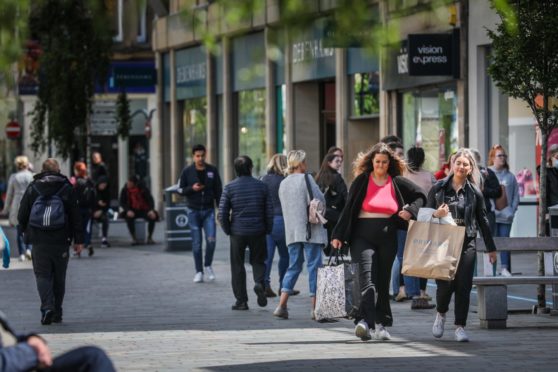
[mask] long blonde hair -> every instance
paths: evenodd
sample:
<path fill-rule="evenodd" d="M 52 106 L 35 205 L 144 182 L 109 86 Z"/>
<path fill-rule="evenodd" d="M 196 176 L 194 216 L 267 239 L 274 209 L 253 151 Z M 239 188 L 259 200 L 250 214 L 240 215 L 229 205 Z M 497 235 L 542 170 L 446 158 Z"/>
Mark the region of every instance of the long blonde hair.
<path fill-rule="evenodd" d="M 355 177 L 363 173 L 371 173 L 373 170 L 373 166 L 372 161 L 376 154 L 383 154 L 388 156 L 389 160 L 388 174 L 393 177 L 403 174 L 406 167 L 404 161 L 398 158 L 387 144 L 380 142 L 371 147 L 368 151 L 359 153 L 353 164 L 353 173 Z"/>
<path fill-rule="evenodd" d="M 480 188 L 481 182 L 481 176 L 479 168 L 477 163 L 475 159 L 475 156 L 472 150 L 468 148 L 459 148 L 453 156 L 449 175 L 451 176 L 454 174 L 453 169 L 453 165 L 456 159 L 463 156 L 468 159 L 471 165 L 471 172 L 468 174 L 467 179 L 476 186 Z"/>
<path fill-rule="evenodd" d="M 283 154 L 278 153 L 273 155 L 268 163 L 267 168 L 267 172 L 269 173 L 273 173 L 278 175 L 285 176 L 287 172 L 287 157 Z"/>

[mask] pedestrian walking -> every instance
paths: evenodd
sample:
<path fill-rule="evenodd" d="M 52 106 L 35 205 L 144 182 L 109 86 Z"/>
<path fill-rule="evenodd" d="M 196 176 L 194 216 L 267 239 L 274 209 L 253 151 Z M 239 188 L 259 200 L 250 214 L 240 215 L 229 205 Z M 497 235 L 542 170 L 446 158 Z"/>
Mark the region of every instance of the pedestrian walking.
<path fill-rule="evenodd" d="M 204 274 L 206 274 L 208 280 L 212 281 L 216 278 L 213 270 L 212 265 L 216 242 L 215 207 L 219 205 L 222 191 L 222 183 L 217 168 L 212 165 L 205 162 L 206 150 L 204 146 L 199 144 L 192 147 L 192 152 L 194 163 L 184 169 L 180 177 L 179 186 L 186 198 L 186 202 L 188 209 L 188 223 L 190 228 L 192 240 L 192 248 L 196 272 L 193 282 L 200 283 L 204 281 Z M 205 235 L 206 246 L 204 258 L 202 253 L 202 228 Z"/>
<path fill-rule="evenodd" d="M 52 357 L 52 352 L 44 339 L 35 333 L 25 334 L 16 333 L 10 325 L 2 312 L 0 312 L 0 371 L 5 372 L 24 372 L 34 370 L 54 372 L 76 371 L 85 372 L 113 372 L 115 369 L 112 362 L 103 350 L 94 346 L 80 347 L 69 351 L 55 358 Z"/>
<path fill-rule="evenodd" d="M 31 259 L 32 246 L 24 242 L 22 229 L 17 218 L 21 200 L 28 186 L 33 181 L 33 175 L 31 171 L 29 171 L 29 162 L 27 156 L 17 156 L 15 159 L 15 164 L 17 171 L 9 176 L 6 198 L 3 210 L 2 211 L 2 215 L 8 215 L 10 225 L 16 227 L 18 251 L 20 261 L 24 261 L 27 259 Z"/>
<path fill-rule="evenodd" d="M 219 204 L 219 221 L 224 232 L 230 236 L 230 256 L 232 288 L 236 301 L 231 310 L 248 310 L 248 297 L 246 289 L 246 272 L 244 267 L 246 248 L 249 248 L 249 257 L 253 272 L 254 284 L 254 291 L 257 297 L 257 302 L 260 307 L 264 307 L 268 304 L 265 289 L 265 276 L 266 268 L 265 261 L 267 253 L 266 242 L 266 234 L 272 233 L 273 217 L 273 207 L 267 186 L 262 182 L 252 177 L 253 162 L 249 156 L 240 156 L 234 160 L 234 166 L 237 177 L 225 186 Z"/>
<path fill-rule="evenodd" d="M 437 288 L 436 294 L 437 312 L 432 331 L 434 337 L 439 338 L 443 336 L 447 313 L 452 295 L 455 294 L 455 340 L 461 342 L 467 342 L 469 339 L 464 329 L 467 321 L 475 262 L 476 262 L 476 236 L 479 228 L 488 251 L 490 262 L 495 263 L 497 258 L 495 245 L 490 230 L 483 196 L 478 187 L 480 175 L 473 153 L 468 149 L 459 149 L 452 159 L 450 174 L 444 179 L 438 181 L 429 192 L 426 207 L 436 209 L 432 216 L 436 218 L 443 218 L 450 213 L 458 226 L 465 226 L 465 236 L 461 256 L 454 280 L 450 281 L 436 280 Z"/>
<path fill-rule="evenodd" d="M 413 146 L 407 150 L 407 167 L 404 172 L 403 176 L 414 183 L 419 186 L 424 195 L 428 195 L 428 193 L 436 181 L 432 173 L 422 168 L 425 160 L 425 153 L 423 149 L 419 147 Z M 404 275 L 404 280 L 405 296 L 412 299 L 411 309 L 431 309 L 436 306 L 428 302 L 432 298 L 426 294 L 427 279 L 412 277 Z M 398 245 L 397 256 L 400 262 L 403 262 L 404 249 L 407 236 L 407 230 L 398 230 Z"/>
<path fill-rule="evenodd" d="M 86 163 L 77 161 L 74 165 L 74 175 L 70 181 L 73 184 L 75 191 L 81 218 L 83 229 L 84 241 L 84 245 L 88 250 L 89 257 L 94 255 L 94 249 L 91 243 L 91 228 L 92 212 L 95 202 L 95 186 L 92 180 L 88 176 Z M 80 255 L 78 252 L 78 258 Z"/>
<path fill-rule="evenodd" d="M 519 187 L 515 175 L 509 169 L 508 156 L 503 146 L 497 144 L 491 147 L 488 158 L 488 163 L 489 167 L 496 175 L 499 181 L 503 194 L 500 199 L 494 199 L 495 209 L 495 231 L 494 236 L 499 237 L 510 237 L 512 224 L 519 205 Z M 507 277 L 512 276 L 511 255 L 510 251 L 500 251 L 501 269 L 501 275 Z"/>
<path fill-rule="evenodd" d="M 102 156 L 100 152 L 95 151 L 91 155 L 92 164 L 91 165 L 91 178 L 96 185 L 100 177 L 104 176 L 109 178 L 108 168 L 103 161 Z"/>
<path fill-rule="evenodd" d="M 272 315 L 288 320 L 288 310 L 287 305 L 289 296 L 293 294 L 294 287 L 303 267 L 304 259 L 307 263 L 309 286 L 309 292 L 311 300 L 311 317 L 315 320 L 314 311 L 316 301 L 317 279 L 318 268 L 322 266 L 322 251 L 327 243 L 327 232 L 321 224 L 312 224 L 309 232 L 307 228 L 308 218 L 308 207 L 310 200 L 307 184 L 309 182 L 314 198 L 325 204 L 325 199 L 318 186 L 310 175 L 306 175 L 307 168 L 306 161 L 306 153 L 302 150 L 292 150 L 287 154 L 288 171 L 289 175 L 282 181 L 279 187 L 279 194 L 285 225 L 285 233 L 289 256 L 289 266 L 282 283 L 280 302 Z"/>
<path fill-rule="evenodd" d="M 285 238 L 285 228 L 280 199 L 279 198 L 279 189 L 280 183 L 284 180 L 287 169 L 287 159 L 285 155 L 281 154 L 274 154 L 270 160 L 267 167 L 267 174 L 262 177 L 262 182 L 267 185 L 270 199 L 272 204 L 273 212 L 273 225 L 271 233 L 266 236 L 267 256 L 266 261 L 265 284 L 266 297 L 276 297 L 277 295 L 271 287 L 271 281 L 270 277 L 276 249 L 279 255 L 278 267 L 279 281 L 279 293 L 280 293 L 284 276 L 289 265 L 289 256 Z"/>
<path fill-rule="evenodd" d="M 68 261 L 70 244 L 74 241 L 74 251 L 79 254 L 83 248 L 84 239 L 81 219 L 75 191 L 67 177 L 61 174 L 58 162 L 52 157 L 43 162 L 41 173 L 34 176 L 34 180 L 28 187 L 22 198 L 18 215 L 18 221 L 22 228 L 25 240 L 33 245 L 33 268 L 41 303 L 41 323 L 45 325 L 62 321 L 62 308 L 65 291 L 66 272 Z"/>
<path fill-rule="evenodd" d="M 550 218 L 548 210 L 548 207 L 554 206 L 558 206 L 558 144 L 554 144 L 549 147 L 546 167 L 547 167 L 546 193 L 547 201 L 547 209 L 545 213 L 546 222 L 546 226 L 545 231 L 546 236 L 550 236 Z M 537 171 L 540 175 L 540 167 L 541 166 L 537 167 Z"/>
<path fill-rule="evenodd" d="M 344 153 L 342 149 L 336 146 L 331 146 L 328 150 L 326 156 L 329 155 L 334 155 L 339 156 L 341 161 L 337 170 L 337 171 L 341 173 L 341 170 L 344 159 Z"/>
<path fill-rule="evenodd" d="M 416 217 L 419 208 L 424 205 L 425 197 L 419 187 L 407 179 L 400 176 L 404 169 L 404 163 L 385 143 L 378 143 L 365 153 L 360 153 L 354 163 L 353 173 L 356 177 L 351 186 L 346 205 L 332 234 L 332 247 L 339 250 L 345 243 L 350 246 L 351 258 L 359 264 L 359 275 L 362 297 L 359 312 L 355 319 L 355 335 L 364 341 L 371 338 L 371 329 L 375 329 L 374 338 L 388 341 L 391 337 L 386 328 L 392 325 L 393 319 L 389 301 L 389 289 L 391 268 L 397 252 L 397 228 L 404 228 L 410 219 Z"/>
<path fill-rule="evenodd" d="M 108 178 L 105 176 L 101 176 L 98 180 L 95 189 L 95 201 L 93 209 L 93 220 L 96 222 L 101 224 L 102 238 L 101 247 L 105 248 L 110 247 L 110 243 L 108 241 L 109 217 L 108 213 L 109 209 L 110 197 L 110 192 L 108 188 Z"/>
<path fill-rule="evenodd" d="M 155 224 L 159 219 L 159 214 L 154 208 L 154 200 L 149 189 L 135 176 L 130 176 L 126 184 L 122 189 L 120 195 L 120 206 L 123 210 L 124 217 L 126 221 L 128 229 L 132 238 L 132 246 L 141 244 L 136 235 L 135 226 L 135 219 L 141 218 L 147 221 L 148 225 L 148 233 L 147 244 L 155 244 L 153 237 L 153 233 L 155 228 Z"/>
<path fill-rule="evenodd" d="M 325 218 L 327 222 L 325 225 L 328 236 L 328 242 L 331 242 L 331 235 L 334 228 L 345 205 L 348 193 L 346 184 L 339 172 L 342 164 L 342 157 L 335 154 L 329 154 L 324 157 L 320 169 L 315 178 L 316 182 L 324 196 L 326 207 Z M 329 244 L 325 247 L 325 254 L 329 256 L 331 252 Z M 344 251 L 344 254 L 349 253 Z"/>

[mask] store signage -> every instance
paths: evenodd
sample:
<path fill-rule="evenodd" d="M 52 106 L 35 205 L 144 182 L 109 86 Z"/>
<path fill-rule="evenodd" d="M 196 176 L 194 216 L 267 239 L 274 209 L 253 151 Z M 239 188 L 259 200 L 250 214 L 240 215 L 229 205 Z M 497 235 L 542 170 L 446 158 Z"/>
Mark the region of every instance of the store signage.
<path fill-rule="evenodd" d="M 184 85 L 184 86 L 200 84 L 205 84 L 206 74 L 206 63 L 197 63 L 199 64 L 185 65 L 181 66 L 177 66 L 176 71 L 176 84 L 179 85 Z"/>
<path fill-rule="evenodd" d="M 116 106 L 116 101 L 112 100 L 98 100 L 93 103 L 90 119 L 91 121 L 91 135 L 106 135 L 110 136 L 118 134 L 117 133 Z"/>
<path fill-rule="evenodd" d="M 407 74 L 409 73 L 408 56 L 408 52 L 406 42 L 402 42 L 402 44 L 398 54 L 397 55 L 397 73 L 400 74 Z"/>
<path fill-rule="evenodd" d="M 294 64 L 306 62 L 334 56 L 335 49 L 333 48 L 324 47 L 324 42 L 322 38 L 318 39 L 306 40 L 297 43 L 293 43 L 292 48 L 293 54 L 292 63 Z"/>
<path fill-rule="evenodd" d="M 206 96 L 206 60 L 207 54 L 205 48 L 201 46 L 197 46 L 180 50 L 176 52 L 175 80 L 176 84 L 176 96 L 177 100 L 182 100 Z"/>
<path fill-rule="evenodd" d="M 134 66 L 114 66 L 113 71 L 114 85 L 118 87 L 146 87 L 156 85 L 156 72 L 154 66 L 150 67 Z"/>
<path fill-rule="evenodd" d="M 459 58 L 458 51 L 459 44 L 454 35 L 450 33 L 444 34 L 411 34 L 408 38 L 408 72 L 410 76 L 429 76 L 454 75 L 455 68 Z"/>

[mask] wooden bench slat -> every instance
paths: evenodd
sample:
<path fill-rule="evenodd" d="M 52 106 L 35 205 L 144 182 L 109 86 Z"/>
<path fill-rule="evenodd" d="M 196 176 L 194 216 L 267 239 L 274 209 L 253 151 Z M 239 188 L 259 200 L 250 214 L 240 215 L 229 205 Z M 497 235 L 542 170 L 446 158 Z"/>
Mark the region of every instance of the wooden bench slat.
<path fill-rule="evenodd" d="M 505 285 L 528 284 L 558 284 L 558 276 L 519 276 L 507 277 L 498 276 L 494 277 L 473 277 L 473 284 L 476 284 L 477 286 L 488 285 Z"/>
<path fill-rule="evenodd" d="M 538 251 L 558 251 L 558 237 L 493 237 L 497 250 L 502 251 L 519 251 L 523 252 Z M 481 252 L 486 250 L 483 238 L 476 238 L 476 244 L 477 250 Z"/>

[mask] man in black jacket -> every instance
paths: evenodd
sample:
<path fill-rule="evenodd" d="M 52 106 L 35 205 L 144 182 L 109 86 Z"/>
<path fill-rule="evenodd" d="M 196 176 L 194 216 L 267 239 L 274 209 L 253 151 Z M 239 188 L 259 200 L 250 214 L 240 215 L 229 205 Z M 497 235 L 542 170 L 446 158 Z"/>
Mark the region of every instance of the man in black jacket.
<path fill-rule="evenodd" d="M 196 273 L 194 279 L 195 284 L 203 282 L 205 273 L 210 281 L 215 280 L 215 275 L 212 268 L 212 264 L 216 241 L 215 206 L 219 204 L 222 191 L 222 183 L 217 168 L 205 162 L 206 150 L 203 145 L 195 145 L 192 150 L 194 163 L 183 170 L 180 179 L 179 188 L 182 189 L 182 194 L 186 196 L 186 201 L 188 209 L 188 223 L 191 231 L 192 239 L 192 249 L 194 258 Z M 202 229 L 204 230 L 206 241 L 206 247 L 205 258 L 202 257 Z"/>
<path fill-rule="evenodd" d="M 259 306 L 263 307 L 267 305 L 264 280 L 266 268 L 265 261 L 267 254 L 266 235 L 271 233 L 273 225 L 273 208 L 271 198 L 266 184 L 252 177 L 252 160 L 247 156 L 241 156 L 234 160 L 234 165 L 237 178 L 225 186 L 219 205 L 219 220 L 224 232 L 230 236 L 230 256 L 233 292 L 237 302 L 232 306 L 232 310 L 248 310 L 246 284 L 246 274 L 244 266 L 246 247 L 250 249 L 250 263 L 253 269 L 253 275 L 255 284 L 254 288 Z"/>
<path fill-rule="evenodd" d="M 46 325 L 62 321 L 62 306 L 65 290 L 66 271 L 69 257 L 69 246 L 74 240 L 74 251 L 79 254 L 83 248 L 84 239 L 80 213 L 75 192 L 67 177 L 61 174 L 59 164 L 55 159 L 49 158 L 42 164 L 42 172 L 34 176 L 34 180 L 28 187 L 22 198 L 18 214 L 18 220 L 27 242 L 33 245 L 33 267 L 41 303 L 41 323 Z M 40 226 L 29 221 L 34 217 L 31 212 L 35 208 L 34 203 L 40 198 L 48 203 L 54 203 L 54 199 L 62 200 L 63 206 L 60 216 L 46 207 L 43 221 L 46 226 Z M 61 227 L 56 226 L 48 227 L 49 221 L 58 221 L 64 221 Z"/>
<path fill-rule="evenodd" d="M 139 245 L 140 243 L 136 236 L 135 223 L 135 218 L 144 218 L 148 223 L 148 235 L 147 244 L 155 244 L 152 238 L 156 222 L 160 218 L 157 212 L 154 208 L 154 199 L 149 190 L 137 176 L 130 176 L 126 184 L 122 189 L 120 195 L 120 206 L 123 210 L 124 216 L 126 220 L 128 228 L 133 240 L 131 245 Z"/>
<path fill-rule="evenodd" d="M 50 372 L 63 371 L 104 372 L 116 371 L 113 364 L 104 351 L 97 347 L 91 346 L 74 349 L 54 358 L 47 344 L 43 338 L 36 334 L 17 334 L 10 326 L 2 313 L 0 311 L 0 372 L 21 372 L 46 368 Z"/>

